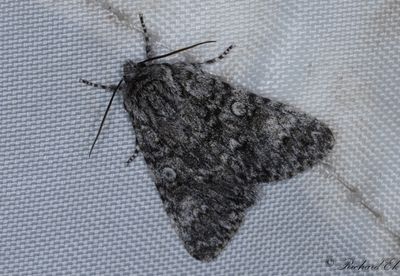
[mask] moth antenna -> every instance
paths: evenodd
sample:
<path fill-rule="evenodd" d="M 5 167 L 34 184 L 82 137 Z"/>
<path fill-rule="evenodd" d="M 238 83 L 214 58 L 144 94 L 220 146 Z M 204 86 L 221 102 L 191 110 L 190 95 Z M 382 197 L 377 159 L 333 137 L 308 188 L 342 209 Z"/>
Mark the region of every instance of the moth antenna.
<path fill-rule="evenodd" d="M 105 112 L 99 128 L 96 136 L 94 141 L 92 145 L 89 154 L 89 158 L 97 141 L 100 134 L 105 121 L 107 115 L 109 111 L 114 98 L 119 88 L 123 81 L 123 79 L 120 80 L 120 81 L 113 92 L 113 93 L 110 100 L 106 110 Z"/>
<path fill-rule="evenodd" d="M 140 64 L 142 64 L 146 62 L 162 58 L 172 55 L 173 55 L 180 52 L 196 47 L 203 44 L 211 43 L 215 43 L 217 41 L 205 41 L 187 47 L 176 50 L 166 54 L 149 58 L 139 63 Z"/>

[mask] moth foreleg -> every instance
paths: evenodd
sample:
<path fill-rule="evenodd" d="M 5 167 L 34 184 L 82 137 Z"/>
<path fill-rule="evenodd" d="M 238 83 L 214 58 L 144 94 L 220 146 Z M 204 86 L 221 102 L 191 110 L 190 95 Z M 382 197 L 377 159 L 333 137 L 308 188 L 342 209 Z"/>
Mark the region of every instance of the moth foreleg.
<path fill-rule="evenodd" d="M 218 61 L 223 59 L 223 58 L 227 56 L 231 49 L 232 49 L 236 46 L 233 45 L 230 45 L 226 50 L 217 57 L 213 58 L 214 59 L 207 60 L 201 63 L 204 64 L 212 64 Z"/>
<path fill-rule="evenodd" d="M 90 86 L 103 89 L 109 91 L 113 92 L 118 87 L 115 85 L 107 85 L 95 83 L 84 79 L 80 79 L 79 82 Z M 121 89 L 120 87 L 119 91 Z"/>
<path fill-rule="evenodd" d="M 146 57 L 147 59 L 152 57 L 152 49 L 150 43 L 149 35 L 147 31 L 146 24 L 145 26 L 143 15 L 142 13 L 139 13 L 139 16 L 143 32 L 145 44 Z"/>

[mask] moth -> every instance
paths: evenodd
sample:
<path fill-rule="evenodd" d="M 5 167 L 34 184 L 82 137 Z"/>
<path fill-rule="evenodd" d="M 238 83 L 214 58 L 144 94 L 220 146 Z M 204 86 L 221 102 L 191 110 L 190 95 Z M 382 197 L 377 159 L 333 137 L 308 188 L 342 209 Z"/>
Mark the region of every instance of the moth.
<path fill-rule="evenodd" d="M 146 59 L 140 62 L 126 61 L 123 67 L 123 77 L 117 85 L 104 85 L 82 80 L 82 83 L 112 91 L 113 93 L 90 152 L 91 153 L 97 140 L 114 97 L 117 92 L 122 94 L 125 109 L 130 117 L 135 131 L 136 141 L 135 151 L 128 163 L 132 162 L 139 153 L 143 155 L 154 180 L 167 214 L 189 254 L 200 261 L 210 261 L 216 258 L 238 230 L 244 218 L 246 210 L 255 203 L 260 184 L 287 179 L 309 168 L 324 158 L 334 146 L 334 137 L 331 130 L 322 122 L 288 105 L 259 96 L 244 89 L 236 88 L 218 76 L 203 71 L 203 64 L 211 64 L 225 57 L 232 46 L 217 57 L 203 62 L 193 62 L 159 63 L 158 60 L 177 53 L 212 41 L 206 41 L 162 55 L 154 56 L 142 15 L 139 16 L 144 35 Z"/>

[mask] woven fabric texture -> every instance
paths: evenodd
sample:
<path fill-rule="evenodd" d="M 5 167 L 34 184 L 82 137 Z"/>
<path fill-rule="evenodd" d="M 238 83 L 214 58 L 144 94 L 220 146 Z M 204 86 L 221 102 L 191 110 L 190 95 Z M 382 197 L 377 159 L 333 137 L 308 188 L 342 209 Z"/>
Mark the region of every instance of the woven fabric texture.
<path fill-rule="evenodd" d="M 22 1 L 2 0 L 0 8 L 0 275 L 354 275 L 354 269 L 339 270 L 345 259 L 353 258 L 357 262 L 379 263 L 383 258 L 400 257 L 400 241 L 393 236 L 400 231 L 400 142 L 400 1 L 313 1 L 241 0 L 227 1 L 195 0 L 189 1 L 101 0 L 80 1 L 42 0 Z M 88 153 L 111 94 L 79 84 L 78 79 L 83 78 L 103 83 L 117 83 L 122 74 L 121 67 L 125 59 L 144 60 L 144 46 L 137 13 L 142 12 L 159 54 L 205 40 L 216 39 L 218 43 L 205 45 L 172 58 L 203 60 L 217 55 L 233 42 L 237 46 L 224 60 L 205 69 L 254 92 L 292 105 L 326 122 L 334 131 L 337 143 L 327 162 L 337 172 L 328 178 L 321 165 L 289 180 L 273 184 L 265 184 L 257 204 L 248 213 L 238 233 L 216 261 L 209 263 L 198 262 L 187 253 L 170 224 L 143 158 L 139 157 L 129 168 L 124 163 L 134 150 L 134 132 L 119 96 L 114 103 L 91 159 Z M 395 270 L 364 270 L 363 275 L 399 275 L 400 266 Z M 352 194 L 342 181 L 359 190 Z"/>

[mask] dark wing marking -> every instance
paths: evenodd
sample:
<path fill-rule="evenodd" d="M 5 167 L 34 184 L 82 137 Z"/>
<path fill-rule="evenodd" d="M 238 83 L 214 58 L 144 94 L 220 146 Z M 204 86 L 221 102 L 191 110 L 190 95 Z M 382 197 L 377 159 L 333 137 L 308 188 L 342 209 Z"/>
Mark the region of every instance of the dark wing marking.
<path fill-rule="evenodd" d="M 333 146 L 334 138 L 329 128 L 319 121 L 288 106 L 233 87 L 219 78 L 186 64 L 154 64 L 145 68 L 131 87 L 124 103 L 127 110 L 132 115 L 141 151 L 155 178 L 155 182 L 167 212 L 171 218 L 188 252 L 198 260 L 209 261 L 216 257 L 238 229 L 247 208 L 254 204 L 257 191 L 257 183 L 266 182 L 288 178 L 321 160 Z"/>

